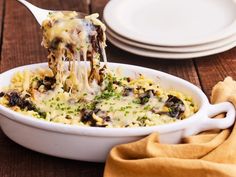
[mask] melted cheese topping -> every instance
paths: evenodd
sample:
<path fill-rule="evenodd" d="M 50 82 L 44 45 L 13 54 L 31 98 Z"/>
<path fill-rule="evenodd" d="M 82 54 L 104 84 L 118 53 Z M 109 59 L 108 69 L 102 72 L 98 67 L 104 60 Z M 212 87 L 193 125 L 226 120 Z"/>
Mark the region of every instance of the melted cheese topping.
<path fill-rule="evenodd" d="M 127 78 L 107 69 L 101 85 L 92 86 L 96 92 L 71 92 L 59 87 L 48 89 L 53 83 L 47 85 L 48 79 L 45 78 L 52 78 L 53 74 L 50 70 L 40 70 L 38 71 L 25 71 L 22 73 L 16 73 L 9 87 L 4 89 L 5 95 L 0 100 L 0 104 L 2 104 L 9 107 L 15 111 L 49 121 L 67 124 L 73 124 L 85 126 L 112 127 L 128 127 L 151 126 L 164 124 L 182 120 L 189 117 L 198 110 L 198 106 L 194 104 L 191 98 L 179 92 L 172 90 L 164 90 L 156 82 L 141 75 L 136 78 Z M 30 101 L 34 108 L 32 111 L 27 107 L 22 107 L 18 103 L 13 106 L 9 106 L 10 103 L 9 98 L 12 91 L 20 94 L 23 101 L 25 99 Z M 28 89 L 24 91 L 25 83 L 29 83 Z"/>

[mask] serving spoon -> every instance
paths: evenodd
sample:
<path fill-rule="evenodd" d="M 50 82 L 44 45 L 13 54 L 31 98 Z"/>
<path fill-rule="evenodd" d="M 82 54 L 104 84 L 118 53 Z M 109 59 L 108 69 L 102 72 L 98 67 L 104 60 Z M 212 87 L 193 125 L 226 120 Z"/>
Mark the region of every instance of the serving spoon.
<path fill-rule="evenodd" d="M 43 21 L 46 19 L 49 13 L 56 12 L 56 10 L 49 10 L 40 8 L 30 3 L 25 0 L 16 0 L 28 8 L 28 10 L 32 13 L 36 20 L 40 25 L 41 26 Z M 101 54 L 102 57 L 103 55 L 103 61 L 104 59 L 105 63 L 107 62 L 106 57 L 105 49 L 103 49 L 100 54 Z M 78 13 L 78 17 L 81 18 L 83 18 L 88 15 L 87 14 L 82 12 L 76 12 Z M 69 11 L 61 11 L 64 12 L 71 12 Z"/>
<path fill-rule="evenodd" d="M 42 24 L 42 23 L 47 17 L 50 12 L 56 12 L 56 10 L 49 10 L 40 8 L 30 3 L 25 0 L 16 0 L 28 8 L 28 10 L 32 13 L 36 20 L 41 26 Z M 79 17 L 82 18 L 83 18 L 87 15 L 86 14 L 81 12 L 77 12 Z M 70 12 L 68 11 L 62 11 L 65 12 Z"/>

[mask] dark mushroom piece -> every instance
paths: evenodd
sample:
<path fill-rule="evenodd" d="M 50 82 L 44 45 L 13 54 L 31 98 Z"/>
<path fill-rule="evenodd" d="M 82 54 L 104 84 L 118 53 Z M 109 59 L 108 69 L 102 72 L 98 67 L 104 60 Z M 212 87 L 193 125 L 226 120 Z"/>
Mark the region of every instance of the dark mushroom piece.
<path fill-rule="evenodd" d="M 0 92 L 0 98 L 4 96 L 6 94 L 4 92 Z"/>
<path fill-rule="evenodd" d="M 168 111 L 162 111 L 157 107 L 152 108 L 152 110 L 151 111 L 156 114 L 163 115 L 161 114 L 165 114 L 169 116 L 177 119 L 181 119 L 182 116 L 185 110 L 185 106 L 182 100 L 178 98 L 177 97 L 172 95 L 168 95 L 168 99 L 166 101 L 164 105 L 164 107 L 167 107 L 168 109 Z"/>
<path fill-rule="evenodd" d="M 110 117 L 106 115 L 104 111 L 102 111 L 99 109 L 94 109 L 93 111 L 89 110 L 82 109 L 84 110 L 81 111 L 82 115 L 81 120 L 82 122 L 87 124 L 93 127 L 105 127 L 108 125 L 105 123 L 110 121 Z M 98 123 L 98 121 L 93 117 L 95 116 L 104 116 L 100 118 L 104 121 L 102 123 Z"/>
<path fill-rule="evenodd" d="M 166 102 L 165 101 L 165 106 L 169 108 L 169 112 L 167 114 L 171 117 L 175 118 L 180 119 L 185 110 L 185 106 L 182 100 L 178 98 L 177 97 L 172 95 L 168 95 L 168 98 Z"/>
<path fill-rule="evenodd" d="M 148 90 L 143 93 L 139 95 L 140 103 L 141 104 L 143 105 L 146 104 L 153 95 L 152 90 Z"/>
<path fill-rule="evenodd" d="M 58 47 L 61 42 L 63 42 L 63 39 L 59 37 L 55 37 L 50 43 L 49 49 L 52 50 L 57 50 Z"/>
<path fill-rule="evenodd" d="M 56 79 L 55 77 L 51 77 L 45 76 L 45 78 L 41 80 L 40 81 L 39 79 L 37 84 L 39 88 L 42 84 L 45 88 L 45 91 L 50 90 L 51 90 L 55 87 Z"/>
<path fill-rule="evenodd" d="M 125 96 L 129 96 L 133 90 L 133 88 L 128 87 L 124 87 L 124 89 L 122 95 Z"/>
<path fill-rule="evenodd" d="M 44 79 L 43 83 L 45 86 L 47 90 L 51 90 L 54 86 L 54 85 L 56 82 L 56 78 L 54 77 L 50 77 L 46 76 Z"/>
<path fill-rule="evenodd" d="M 93 111 L 82 109 L 81 111 L 82 115 L 81 120 L 83 123 L 87 123 L 92 124 L 93 122 L 94 121 L 92 116 L 93 112 Z"/>
<path fill-rule="evenodd" d="M 7 95 L 8 99 L 9 104 L 8 102 L 8 104 L 10 107 L 17 106 L 21 106 L 22 102 L 22 100 L 17 92 L 11 92 L 11 93 Z"/>
<path fill-rule="evenodd" d="M 32 110 L 38 112 L 35 105 L 29 100 L 27 98 L 28 96 L 23 97 L 23 98 L 16 92 L 11 92 L 11 93 L 7 95 L 9 103 L 8 104 L 10 107 L 17 106 L 21 108 L 22 109 Z"/>

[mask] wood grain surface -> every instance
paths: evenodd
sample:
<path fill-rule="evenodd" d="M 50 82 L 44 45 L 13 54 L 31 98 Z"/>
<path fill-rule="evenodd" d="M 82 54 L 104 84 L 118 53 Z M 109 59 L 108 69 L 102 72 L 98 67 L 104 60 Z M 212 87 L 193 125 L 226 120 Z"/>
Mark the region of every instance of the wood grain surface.
<path fill-rule="evenodd" d="M 26 64 L 35 63 L 46 61 L 47 52 L 43 48 L 40 43 L 42 38 L 40 27 L 34 19 L 30 12 L 23 6 L 14 0 L 0 0 L 0 19 L 1 49 L 0 71 L 2 72 L 14 67 Z M 44 155 L 27 149 L 18 145 L 5 136 L 0 130 L 0 177 L 76 177 L 80 176 L 85 177 L 95 177 L 102 176 L 104 165 L 103 163 L 93 163 L 69 160 Z M 167 72 L 185 79 L 202 88 L 209 97 L 213 85 L 227 76 L 233 76 L 236 80 L 236 48 L 221 54 L 190 60 L 164 60 L 153 58 L 142 57 L 122 51 L 108 42 L 107 53 L 109 61 L 132 64 L 151 68 Z M 104 6 L 109 0 L 41 0 L 31 0 L 31 2 L 40 7 L 44 8 L 60 10 L 74 10 L 89 13 L 99 12 L 101 18 Z"/>
<path fill-rule="evenodd" d="M 5 4 L 5 0 L 0 0 L 0 35 L 2 32 L 2 28 L 3 22 L 2 24 L 4 17 L 4 10 Z"/>
<path fill-rule="evenodd" d="M 230 50 L 222 53 L 197 59 L 195 59 L 196 67 L 202 87 L 203 91 L 210 97 L 211 90 L 214 85 L 221 80 L 223 80 L 225 77 L 230 76 L 236 79 L 236 48 L 234 48 Z"/>
<path fill-rule="evenodd" d="M 2 36 L 2 30 L 3 26 L 4 22 L 3 24 L 4 14 L 5 14 L 4 11 L 5 4 L 5 0 L 0 0 L 0 54 L 1 54 L 2 46 L 3 39 Z M 1 61 L 1 55 L 0 56 L 0 63 Z"/>

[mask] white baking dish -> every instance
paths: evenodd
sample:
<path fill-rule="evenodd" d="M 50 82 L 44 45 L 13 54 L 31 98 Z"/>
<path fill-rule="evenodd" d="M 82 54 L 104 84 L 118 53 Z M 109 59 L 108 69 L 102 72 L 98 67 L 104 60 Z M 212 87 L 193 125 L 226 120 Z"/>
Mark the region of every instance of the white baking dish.
<path fill-rule="evenodd" d="M 235 117 L 235 111 L 234 106 L 230 103 L 226 102 L 215 105 L 210 105 L 206 96 L 199 88 L 184 80 L 174 76 L 158 71 L 141 67 L 123 64 L 109 63 L 109 67 L 112 68 L 122 67 L 125 75 L 128 76 L 134 76 L 138 73 L 142 73 L 158 81 L 163 88 L 170 89 L 174 89 L 182 92 L 192 97 L 199 107 L 199 111 L 187 119 L 174 123 L 151 127 L 129 128 L 110 128 L 88 127 L 82 127 L 48 122 L 20 114 L 0 105 L 0 112 L 1 116 L 0 121 L 1 127 L 3 131 L 10 139 L 23 146 L 36 151 L 54 156 L 72 159 L 97 162 L 101 162 L 105 161 L 107 154 L 112 147 L 118 144 L 131 142 L 139 139 L 153 132 L 158 132 L 160 135 L 160 139 L 161 143 L 179 143 L 181 138 L 198 133 L 202 131 L 216 128 L 223 129 L 230 127 L 234 123 Z M 18 71 L 22 71 L 26 69 L 33 70 L 40 67 L 47 67 L 47 63 L 40 64 L 36 64 L 19 67 L 0 74 L 0 78 L 1 86 L 9 85 L 12 75 Z M 225 112 L 227 116 L 223 119 L 210 119 L 209 117 L 216 115 Z"/>

